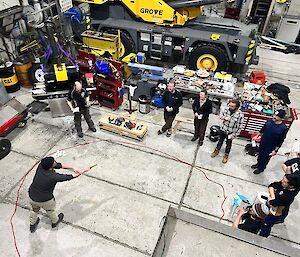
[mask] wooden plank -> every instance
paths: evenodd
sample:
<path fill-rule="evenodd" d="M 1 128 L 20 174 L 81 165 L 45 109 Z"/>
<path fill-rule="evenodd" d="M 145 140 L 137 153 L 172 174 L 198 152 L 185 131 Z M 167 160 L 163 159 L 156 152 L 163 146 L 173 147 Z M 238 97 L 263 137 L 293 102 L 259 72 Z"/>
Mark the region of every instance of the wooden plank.
<path fill-rule="evenodd" d="M 194 124 L 194 118 L 189 118 L 180 116 L 176 116 L 175 121 L 189 123 L 190 124 Z"/>

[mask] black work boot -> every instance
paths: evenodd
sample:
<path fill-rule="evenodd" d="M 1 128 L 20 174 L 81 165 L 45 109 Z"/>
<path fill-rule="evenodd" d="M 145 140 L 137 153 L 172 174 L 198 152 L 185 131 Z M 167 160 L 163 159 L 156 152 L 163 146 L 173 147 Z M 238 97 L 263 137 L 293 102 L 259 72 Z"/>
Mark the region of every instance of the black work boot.
<path fill-rule="evenodd" d="M 259 174 L 263 172 L 263 170 L 255 169 L 253 172 L 253 174 Z"/>
<path fill-rule="evenodd" d="M 30 225 L 30 232 L 33 233 L 36 231 L 37 227 L 37 226 L 39 223 L 40 222 L 40 218 L 38 217 L 37 221 L 34 223 L 36 224 Z"/>
<path fill-rule="evenodd" d="M 199 138 L 194 136 L 191 140 L 193 142 L 197 140 Z"/>
<path fill-rule="evenodd" d="M 58 227 L 56 226 L 63 220 L 64 216 L 64 214 L 63 213 L 59 213 L 58 218 L 59 218 L 57 222 L 56 223 L 52 223 L 52 228 Z"/>
<path fill-rule="evenodd" d="M 258 167 L 258 163 L 257 163 L 253 165 L 251 165 L 252 170 L 253 169 L 257 169 Z"/>

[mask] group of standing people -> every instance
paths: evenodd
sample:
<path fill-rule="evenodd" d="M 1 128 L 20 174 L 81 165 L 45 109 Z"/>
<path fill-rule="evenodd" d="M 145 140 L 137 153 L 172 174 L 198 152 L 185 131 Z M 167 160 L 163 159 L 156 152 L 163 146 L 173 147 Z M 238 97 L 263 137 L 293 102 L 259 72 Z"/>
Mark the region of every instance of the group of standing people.
<path fill-rule="evenodd" d="M 219 140 L 216 148 L 210 157 L 216 157 L 219 153 L 224 141 L 226 141 L 226 145 L 225 154 L 223 158 L 223 163 L 227 163 L 232 144 L 232 140 L 238 136 L 243 124 L 243 113 L 239 110 L 240 104 L 238 100 L 230 99 L 225 110 L 221 113 L 220 117 L 223 122 L 221 127 Z M 199 145 L 202 147 L 209 118 L 209 117 L 212 112 L 212 102 L 208 98 L 208 92 L 203 88 L 194 100 L 192 107 L 194 114 L 194 135 L 191 141 L 195 141 L 199 139 Z M 164 110 L 164 117 L 165 123 L 162 128 L 158 132 L 159 136 L 167 131 L 166 136 L 171 136 L 172 130 L 172 124 L 176 116 L 179 112 L 179 108 L 183 102 L 181 93 L 176 88 L 174 82 L 171 82 L 163 96 Z"/>
<path fill-rule="evenodd" d="M 268 187 L 269 197 L 266 203 L 255 203 L 252 207 L 247 209 L 241 208 L 238 213 L 233 225 L 234 228 L 239 228 L 266 237 L 270 235 L 271 229 L 275 224 L 284 222 L 288 214 L 290 206 L 300 190 L 300 158 L 295 158 L 286 162 L 281 166 L 285 174 L 281 181 L 271 183 Z M 261 138 L 257 162 L 251 166 L 254 174 L 260 174 L 265 170 L 272 156 L 275 156 L 282 145 L 287 135 L 288 129 L 284 122 L 286 114 L 285 110 L 278 110 L 264 125 L 256 136 Z M 224 141 L 226 142 L 225 151 L 222 161 L 224 164 L 228 162 L 233 140 L 239 135 L 243 127 L 244 121 L 244 116 L 240 109 L 240 102 L 235 99 L 231 99 L 224 110 L 220 113 L 220 118 L 222 122 L 218 141 L 215 149 L 211 154 L 212 159 L 219 154 Z M 212 103 L 208 98 L 207 90 L 202 90 L 194 100 L 192 107 L 194 114 L 194 135 L 191 141 L 195 141 L 199 139 L 199 145 L 202 146 L 210 114 L 212 113 Z M 167 136 L 171 136 L 172 127 L 172 123 L 179 111 L 179 108 L 182 104 L 182 97 L 179 91 L 176 90 L 174 83 L 171 83 L 163 97 L 165 125 L 158 132 L 159 135 L 167 131 Z"/>
<path fill-rule="evenodd" d="M 232 227 L 242 229 L 265 237 L 269 236 L 271 229 L 273 225 L 284 221 L 288 214 L 290 206 L 300 190 L 300 152 L 297 157 L 282 164 L 282 170 L 286 173 L 280 182 L 274 182 L 269 185 L 269 196 L 267 204 L 257 203 L 247 210 L 243 208 L 240 209 L 234 222 Z M 38 213 L 41 208 L 46 211 L 52 223 L 52 228 L 55 228 L 64 218 L 63 212 L 57 215 L 55 208 L 56 203 L 53 193 L 56 183 L 70 180 L 79 176 L 91 168 L 80 169 L 67 165 L 56 162 L 53 157 L 47 157 L 42 160 L 37 169 L 29 190 L 30 203 L 32 208 L 30 215 L 30 231 L 34 233 L 39 222 Z M 280 110 L 274 114 L 273 118 L 268 120 L 258 134 L 261 138 L 260 146 L 257 163 L 251 166 L 254 170 L 253 174 L 258 174 L 263 172 L 272 156 L 276 155 L 286 136 L 288 129 L 283 121 L 286 114 L 284 110 Z M 232 141 L 239 135 L 243 125 L 244 119 L 244 115 L 239 109 L 240 105 L 239 101 L 235 99 L 231 99 L 220 115 L 222 122 L 219 138 L 217 145 L 211 155 L 212 159 L 219 154 L 224 141 L 226 142 L 225 152 L 222 162 L 227 163 L 232 145 Z M 80 83 L 76 82 L 73 89 L 69 93 L 67 101 L 74 114 L 74 120 L 76 129 L 79 137 L 83 137 L 81 125 L 81 116 L 83 115 L 91 131 L 95 132 L 96 129 L 89 113 L 89 99 L 86 90 L 82 88 Z M 202 147 L 209 118 L 212 111 L 212 103 L 208 98 L 208 94 L 206 90 L 202 90 L 195 99 L 192 106 L 194 117 L 194 134 L 191 140 L 193 142 L 199 139 L 199 145 Z M 170 137 L 172 133 L 172 124 L 183 102 L 182 96 L 180 92 L 176 90 L 174 82 L 170 82 L 163 96 L 164 110 L 164 117 L 165 123 L 158 133 L 160 135 L 166 132 L 166 136 Z M 71 169 L 74 173 L 70 175 L 56 173 L 54 169 Z"/>

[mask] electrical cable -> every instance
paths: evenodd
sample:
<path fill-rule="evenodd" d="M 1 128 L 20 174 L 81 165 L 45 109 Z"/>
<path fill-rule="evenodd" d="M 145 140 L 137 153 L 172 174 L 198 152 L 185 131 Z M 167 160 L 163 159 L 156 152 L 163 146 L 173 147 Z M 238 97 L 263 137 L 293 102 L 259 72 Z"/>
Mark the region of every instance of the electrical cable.
<path fill-rule="evenodd" d="M 202 173 L 207 180 L 221 187 L 223 196 L 223 200 L 221 204 L 222 215 L 219 220 L 220 223 L 225 216 L 224 204 L 227 198 L 224 186 L 218 182 L 215 181 L 209 178 L 205 172 L 198 166 L 188 162 L 180 159 L 167 153 L 149 146 L 141 145 L 137 143 L 127 142 L 119 140 L 115 140 L 99 138 L 95 140 L 86 142 L 72 146 L 67 147 L 59 149 L 54 152 L 49 153 L 48 156 L 52 155 L 58 151 L 63 151 L 76 148 L 95 143 L 100 142 L 116 143 L 123 146 L 135 146 L 139 148 L 144 148 L 150 150 L 154 152 L 160 153 L 159 156 L 166 157 L 172 160 L 179 162 L 188 166 L 194 168 Z M 19 203 L 20 192 L 25 180 L 27 176 L 36 166 L 40 161 L 37 161 L 25 174 L 22 179 L 19 187 L 17 191 L 15 206 L 14 210 L 10 218 L 10 222 L 13 238 L 14 245 L 17 253 L 19 257 L 21 257 L 21 255 L 18 248 L 16 234 L 15 229 L 13 223 L 13 219 L 17 211 Z"/>
<path fill-rule="evenodd" d="M 20 191 L 28 174 L 29 174 L 40 161 L 38 161 L 26 172 L 21 181 L 21 183 L 18 189 L 17 194 L 15 205 L 15 207 L 12 216 L 10 218 L 10 222 L 13 238 L 15 248 L 17 253 L 19 257 L 21 257 L 17 244 L 16 235 L 15 236 L 15 231 L 13 223 L 13 219 L 17 211 L 19 198 L 20 195 Z"/>

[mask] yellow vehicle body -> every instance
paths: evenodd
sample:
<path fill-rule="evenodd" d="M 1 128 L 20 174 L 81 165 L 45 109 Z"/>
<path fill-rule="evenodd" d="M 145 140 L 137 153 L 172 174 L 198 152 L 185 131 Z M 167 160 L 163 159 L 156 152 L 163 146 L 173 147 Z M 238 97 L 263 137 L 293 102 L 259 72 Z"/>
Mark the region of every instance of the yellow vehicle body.
<path fill-rule="evenodd" d="M 132 13 L 135 17 L 140 19 L 146 22 L 154 23 L 158 25 L 171 26 L 182 26 L 189 20 L 194 19 L 199 16 L 202 12 L 201 6 L 193 7 L 189 7 L 174 9 L 165 1 L 160 0 L 121 0 L 117 2 L 122 2 Z M 107 2 L 115 2 L 115 0 L 77 0 L 75 1 L 96 4 L 103 4 Z"/>
<path fill-rule="evenodd" d="M 83 42 L 83 48 L 87 48 L 89 49 L 97 55 L 103 55 L 106 51 L 111 54 L 113 60 L 119 60 L 119 59 L 121 55 L 122 48 L 120 39 L 120 35 L 114 35 L 88 30 L 86 31 L 85 31 L 81 34 Z"/>

